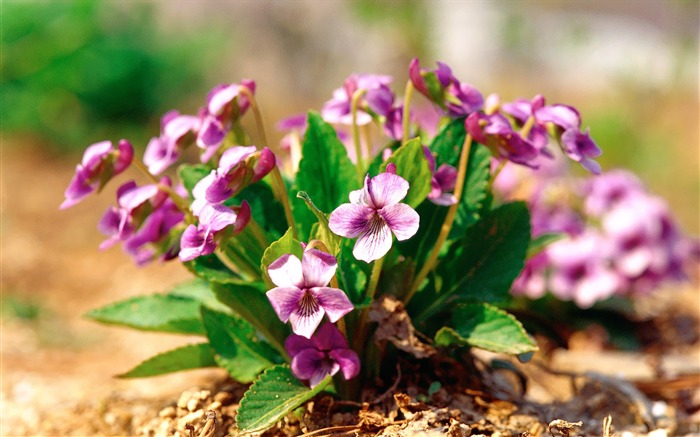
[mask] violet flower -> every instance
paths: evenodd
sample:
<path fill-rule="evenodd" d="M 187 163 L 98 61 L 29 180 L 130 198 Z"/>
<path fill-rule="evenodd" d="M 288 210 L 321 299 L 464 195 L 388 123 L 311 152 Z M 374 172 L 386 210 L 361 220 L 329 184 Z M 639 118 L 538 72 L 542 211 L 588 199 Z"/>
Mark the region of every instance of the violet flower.
<path fill-rule="evenodd" d="M 429 164 L 432 173 L 431 184 L 431 191 L 426 198 L 437 205 L 448 206 L 457 203 L 456 197 L 451 193 L 455 188 L 457 177 L 457 169 L 451 165 L 443 164 L 436 170 L 436 165 L 435 158 L 431 153 L 429 148 L 424 146 L 424 153 Z"/>
<path fill-rule="evenodd" d="M 296 256 L 289 254 L 283 255 L 268 266 L 268 274 L 273 283 L 278 286 L 267 292 L 267 296 L 273 308 L 282 322 L 290 322 L 294 333 L 307 338 L 311 337 L 326 313 L 330 321 L 335 322 L 355 308 L 341 289 L 327 287 L 337 268 L 337 261 L 334 256 L 315 249 L 304 250 L 301 262 Z"/>
<path fill-rule="evenodd" d="M 65 191 L 66 200 L 60 205 L 60 209 L 66 209 L 78 203 L 93 192 L 101 190 L 111 178 L 124 171 L 131 163 L 134 151 L 132 145 L 126 140 L 120 140 L 117 150 L 113 149 L 111 141 L 105 141 L 93 144 L 85 150 L 81 163 L 77 165 L 75 174 Z"/>
<path fill-rule="evenodd" d="M 177 257 L 180 249 L 180 236 L 176 234 L 171 235 L 172 231 L 184 222 L 184 213 L 180 211 L 171 199 L 167 198 L 161 206 L 148 215 L 138 230 L 123 242 L 124 251 L 129 254 L 137 265 L 143 265 L 159 257 L 163 261 L 167 261 Z"/>
<path fill-rule="evenodd" d="M 199 212 L 199 222 L 197 226 L 191 224 L 185 230 L 181 238 L 179 257 L 184 263 L 200 256 L 212 254 L 218 246 L 221 239 L 231 235 L 235 235 L 241 232 L 251 219 L 251 211 L 248 203 L 244 200 L 240 206 L 230 208 L 221 204 L 214 205 L 210 204 L 204 205 Z"/>
<path fill-rule="evenodd" d="M 487 115 L 482 113 L 473 113 L 466 118 L 465 123 L 466 130 L 478 142 L 489 148 L 495 157 L 505 159 L 518 164 L 533 168 L 538 168 L 537 159 L 540 155 L 540 152 L 536 146 L 527 140 L 522 138 L 519 133 L 514 130 L 509 120 L 501 114 L 497 113 L 491 115 Z"/>
<path fill-rule="evenodd" d="M 438 68 L 434 70 L 421 69 L 418 59 L 414 57 L 409 66 L 409 76 L 415 88 L 433 102 L 442 108 L 449 116 L 455 118 L 465 116 L 481 109 L 484 102 L 482 94 L 474 87 L 466 83 L 460 83 L 452 74 L 450 67 L 441 62 L 437 62 Z"/>
<path fill-rule="evenodd" d="M 144 162 L 152 174 L 156 175 L 161 173 L 171 165 L 177 161 L 186 145 L 186 141 L 188 133 L 195 133 L 199 131 L 200 120 L 198 117 L 189 115 L 181 115 L 177 110 L 172 110 L 165 114 L 161 120 L 161 129 L 160 136 L 152 138 L 147 145 L 144 155 Z"/>
<path fill-rule="evenodd" d="M 244 87 L 254 94 L 256 86 L 255 81 L 243 79 L 240 84 L 221 84 L 213 88 L 207 96 L 207 106 L 200 112 L 201 123 L 197 138 L 197 145 L 204 150 L 201 157 L 201 162 L 206 162 L 211 158 L 222 143 L 229 131 L 234 120 L 242 116 L 250 105 L 249 99 L 242 94 L 241 88 Z"/>
<path fill-rule="evenodd" d="M 387 117 L 393 106 L 394 96 L 388 85 L 393 81 L 390 76 L 367 74 L 351 75 L 346 80 L 344 86 L 333 91 L 333 98 L 325 103 L 322 109 L 321 114 L 324 120 L 330 123 L 337 123 L 347 125 L 352 125 L 352 96 L 358 90 L 365 90 L 365 94 L 361 97 L 356 115 L 356 121 L 358 125 L 364 125 L 371 122 L 372 116 L 368 111 L 383 117 Z"/>
<path fill-rule="evenodd" d="M 358 356 L 353 350 L 349 349 L 347 341 L 340 331 L 331 323 L 327 323 L 320 327 L 314 336 L 309 339 L 305 337 L 293 334 L 289 336 L 285 342 L 285 348 L 291 358 L 291 369 L 294 375 L 301 380 L 309 381 L 310 388 L 315 387 L 328 376 L 335 375 L 340 369 L 346 381 L 358 375 L 360 368 L 360 361 Z"/>
<path fill-rule="evenodd" d="M 392 243 L 392 233 L 401 241 L 408 239 L 418 231 L 420 218 L 416 211 L 408 205 L 399 202 L 408 194 L 409 183 L 401 177 L 391 172 L 389 165 L 387 171 L 372 178 L 367 175 L 362 189 L 351 192 L 349 196 L 351 203 L 341 205 L 332 212 L 329 218 L 329 226 L 332 232 L 347 238 L 357 238 L 352 254 L 358 259 L 368 262 L 381 258 L 390 250 Z"/>

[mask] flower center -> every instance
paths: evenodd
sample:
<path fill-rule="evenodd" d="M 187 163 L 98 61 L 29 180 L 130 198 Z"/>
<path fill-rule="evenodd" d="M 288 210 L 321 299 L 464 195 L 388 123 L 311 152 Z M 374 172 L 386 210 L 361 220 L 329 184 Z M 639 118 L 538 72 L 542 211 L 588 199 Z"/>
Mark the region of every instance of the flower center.
<path fill-rule="evenodd" d="M 303 295 L 299 302 L 299 314 L 303 317 L 308 317 L 315 313 L 319 310 L 319 303 L 315 296 L 308 290 L 305 290 Z"/>
<path fill-rule="evenodd" d="M 369 234 L 375 235 L 387 226 L 385 219 L 379 214 L 375 212 L 370 219 L 367 226 L 368 226 Z"/>

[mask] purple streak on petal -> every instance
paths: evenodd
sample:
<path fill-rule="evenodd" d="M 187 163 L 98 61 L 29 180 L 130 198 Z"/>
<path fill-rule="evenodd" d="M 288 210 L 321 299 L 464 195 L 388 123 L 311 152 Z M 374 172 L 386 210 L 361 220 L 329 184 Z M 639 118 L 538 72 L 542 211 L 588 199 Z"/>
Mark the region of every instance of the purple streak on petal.
<path fill-rule="evenodd" d="M 353 249 L 353 254 L 357 259 L 369 262 L 381 258 L 390 250 L 392 243 L 392 235 L 389 227 L 384 220 L 379 214 L 373 214 L 365 228 L 360 234 Z"/>
<path fill-rule="evenodd" d="M 374 212 L 365 206 L 354 204 L 343 204 L 334 210 L 329 217 L 329 228 L 336 234 L 348 238 L 356 238 L 363 230 L 367 225 Z"/>
<path fill-rule="evenodd" d="M 200 256 L 213 253 L 216 248 L 216 246 L 211 236 L 202 231 L 193 225 L 189 225 L 185 230 L 181 238 L 181 248 L 179 254 L 180 260 L 184 262 L 189 261 Z"/>
<path fill-rule="evenodd" d="M 284 254 L 268 266 L 268 274 L 273 283 L 279 287 L 290 287 L 303 288 L 304 284 L 304 279 L 302 263 L 296 256 L 289 254 Z"/>
<path fill-rule="evenodd" d="M 335 322 L 355 308 L 343 291 L 339 289 L 327 287 L 314 287 L 309 290 L 317 300 L 328 316 L 328 317 L 331 322 Z"/>
<path fill-rule="evenodd" d="M 301 305 L 297 305 L 294 311 L 289 316 L 289 321 L 295 334 L 310 338 L 322 320 L 325 312 L 325 310 L 321 307 L 310 309 L 304 309 Z"/>
<path fill-rule="evenodd" d="M 398 240 L 402 241 L 414 236 L 419 227 L 420 218 L 417 212 L 407 204 L 399 203 L 397 204 L 389 205 L 378 211 L 378 214 L 382 216 L 387 225 L 396 236 Z"/>
<path fill-rule="evenodd" d="M 292 314 L 298 307 L 304 292 L 296 287 L 277 287 L 270 290 L 266 293 L 267 297 L 276 313 L 282 322 L 286 323 Z"/>

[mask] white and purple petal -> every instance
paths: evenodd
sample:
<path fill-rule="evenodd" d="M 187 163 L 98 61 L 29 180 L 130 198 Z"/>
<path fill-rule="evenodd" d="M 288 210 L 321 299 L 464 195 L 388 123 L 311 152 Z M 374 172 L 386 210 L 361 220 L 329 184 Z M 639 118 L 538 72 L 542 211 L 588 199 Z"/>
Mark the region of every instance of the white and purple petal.
<path fill-rule="evenodd" d="M 374 213 L 372 209 L 366 206 L 357 204 L 343 204 L 334 210 L 329 217 L 329 228 L 336 234 L 348 238 L 356 238 L 364 231 Z"/>
<path fill-rule="evenodd" d="M 388 205 L 377 212 L 381 215 L 389 229 L 392 231 L 399 241 L 405 240 L 413 236 L 418 231 L 420 218 L 417 212 L 407 204 L 399 203 L 398 204 Z"/>
<path fill-rule="evenodd" d="M 319 305 L 325 312 L 331 322 L 335 322 L 355 308 L 343 291 L 339 289 L 327 287 L 314 287 L 309 290 L 309 293 L 311 293 L 317 301 Z"/>
<path fill-rule="evenodd" d="M 304 276 L 302 267 L 302 263 L 296 256 L 289 254 L 284 254 L 268 266 L 268 274 L 273 283 L 279 287 L 291 287 L 302 288 L 304 284 Z"/>

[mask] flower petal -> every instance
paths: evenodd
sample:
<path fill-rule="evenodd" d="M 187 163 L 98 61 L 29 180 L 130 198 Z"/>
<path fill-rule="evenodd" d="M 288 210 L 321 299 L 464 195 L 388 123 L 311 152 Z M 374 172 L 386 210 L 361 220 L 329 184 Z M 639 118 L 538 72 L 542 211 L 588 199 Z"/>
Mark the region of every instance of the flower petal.
<path fill-rule="evenodd" d="M 304 284 L 303 270 L 301 261 L 295 256 L 290 254 L 286 254 L 271 263 L 268 267 L 268 274 L 273 283 L 279 287 L 291 287 L 302 288 Z"/>
<path fill-rule="evenodd" d="M 414 236 L 419 227 L 420 218 L 417 212 L 407 204 L 399 203 L 400 204 L 389 205 L 381 209 L 378 214 L 382 216 L 388 226 L 397 238 L 398 240 L 402 241 Z"/>
<path fill-rule="evenodd" d="M 330 351 L 328 354 L 339 366 L 346 380 L 348 380 L 358 375 L 361 364 L 358 356 L 352 349 L 336 349 Z"/>
<path fill-rule="evenodd" d="M 291 369 L 294 375 L 301 380 L 310 380 L 312 377 L 318 370 L 321 366 L 321 364 L 325 357 L 324 353 L 313 348 L 305 348 L 292 356 Z"/>
<path fill-rule="evenodd" d="M 314 347 L 320 350 L 345 349 L 349 347 L 346 339 L 336 326 L 333 323 L 327 322 L 319 328 L 312 339 L 313 347 Z"/>
<path fill-rule="evenodd" d="M 373 216 L 360 234 L 353 249 L 353 254 L 358 260 L 362 260 L 368 262 L 381 258 L 390 250 L 392 243 L 392 235 L 389 227 L 381 216 L 377 215 Z"/>
<path fill-rule="evenodd" d="M 273 308 L 282 322 L 286 323 L 290 318 L 291 314 L 299 307 L 299 303 L 303 295 L 303 291 L 295 287 L 277 287 L 268 291 L 266 294 Z"/>
<path fill-rule="evenodd" d="M 334 256 L 316 249 L 311 249 L 304 252 L 302 259 L 302 270 L 304 279 L 303 283 L 305 288 L 318 287 L 324 287 L 330 282 L 337 268 L 337 261 Z"/>
<path fill-rule="evenodd" d="M 295 356 L 305 349 L 314 348 L 312 340 L 306 338 L 295 334 L 291 334 L 285 341 L 285 349 L 291 358 Z"/>
<path fill-rule="evenodd" d="M 403 177 L 390 173 L 386 172 L 378 175 L 370 180 L 367 184 L 367 189 L 371 202 L 369 206 L 378 209 L 382 208 L 387 205 L 395 204 L 401 201 L 408 194 L 409 184 Z"/>
<path fill-rule="evenodd" d="M 334 210 L 329 217 L 329 228 L 336 234 L 348 238 L 356 238 L 365 229 L 373 212 L 368 206 L 353 204 L 343 204 Z"/>
<path fill-rule="evenodd" d="M 289 321 L 292 326 L 292 330 L 296 334 L 309 338 L 311 337 L 323 318 L 325 311 L 320 305 L 315 311 L 311 311 L 298 305 L 289 316 Z"/>
<path fill-rule="evenodd" d="M 318 301 L 320 306 L 322 307 L 327 314 L 330 321 L 335 322 L 355 308 L 343 291 L 339 289 L 327 287 L 316 287 L 309 290 Z"/>

